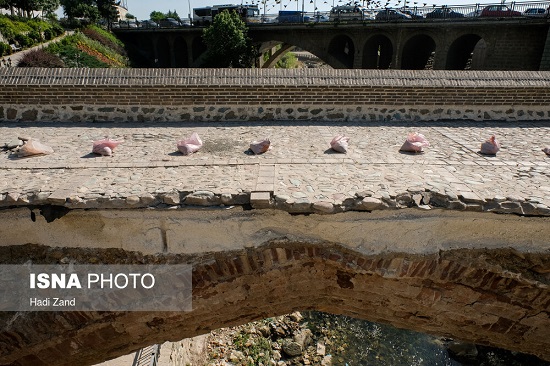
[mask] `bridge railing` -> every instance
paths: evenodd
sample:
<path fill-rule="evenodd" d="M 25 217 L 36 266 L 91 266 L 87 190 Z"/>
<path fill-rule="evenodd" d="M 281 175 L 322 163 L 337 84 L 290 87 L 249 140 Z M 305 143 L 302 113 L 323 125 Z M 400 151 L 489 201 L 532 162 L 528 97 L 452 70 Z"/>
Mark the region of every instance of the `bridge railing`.
<path fill-rule="evenodd" d="M 404 7 L 394 8 L 367 8 L 366 11 L 355 16 L 343 13 L 332 13 L 328 11 L 305 12 L 299 17 L 300 21 L 292 23 L 278 21 L 278 14 L 262 14 L 250 21 L 249 25 L 253 26 L 301 24 L 344 23 L 356 23 L 402 21 L 420 21 L 443 20 L 452 21 L 499 18 L 523 18 L 527 19 L 550 18 L 550 0 L 545 1 L 501 2 L 495 3 L 456 5 L 429 5 L 423 2 L 423 6 L 416 6 L 413 1 L 411 6 L 406 1 Z M 143 26 L 138 22 L 119 22 L 116 28 L 138 30 L 150 30 L 151 26 Z M 180 28 L 188 28 L 191 24 L 182 22 Z M 174 28 L 174 26 L 166 27 L 159 25 L 154 28 Z"/>
<path fill-rule="evenodd" d="M 160 354 L 160 345 L 154 343 L 154 345 L 143 348 L 137 351 L 135 354 L 132 366 L 157 366 L 157 362 Z"/>

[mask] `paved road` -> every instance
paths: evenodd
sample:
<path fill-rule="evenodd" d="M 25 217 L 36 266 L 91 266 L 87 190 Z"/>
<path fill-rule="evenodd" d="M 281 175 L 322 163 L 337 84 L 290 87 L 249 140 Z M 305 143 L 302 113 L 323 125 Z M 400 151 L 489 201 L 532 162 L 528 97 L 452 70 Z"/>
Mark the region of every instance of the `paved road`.
<path fill-rule="evenodd" d="M 550 158 L 541 151 L 542 147 L 550 145 L 550 122 L 536 123 L 418 123 L 398 124 L 326 123 L 309 125 L 298 123 L 259 123 L 161 124 L 150 125 L 135 123 L 45 124 L 3 123 L 0 127 L 0 146 L 24 134 L 36 138 L 55 149 L 54 154 L 16 160 L 8 150 L 0 154 L 0 206 L 38 202 L 63 202 L 66 196 L 69 207 L 102 207 L 110 201 L 117 207 L 126 206 L 138 207 L 171 192 L 209 191 L 217 195 L 232 195 L 236 197 L 244 192 L 272 191 L 272 203 L 291 210 L 312 206 L 324 212 L 337 212 L 354 200 L 355 204 L 363 199 L 386 202 L 380 208 L 386 208 L 396 201 L 398 206 L 419 206 L 426 209 L 443 199 L 441 206 L 456 209 L 491 211 L 495 209 L 518 213 L 550 215 Z M 126 140 L 111 158 L 91 155 L 92 141 L 105 135 Z M 405 154 L 398 151 L 408 132 L 422 132 L 432 144 L 421 154 Z M 205 143 L 203 149 L 189 157 L 176 152 L 176 141 L 195 131 L 200 135 Z M 494 133 L 502 144 L 502 149 L 495 157 L 477 154 L 481 143 Z M 345 156 L 328 150 L 330 140 L 337 134 L 350 135 L 350 151 Z M 255 156 L 246 153 L 249 142 L 269 135 L 273 148 L 263 155 Z M 428 191 L 437 200 L 430 202 L 430 197 L 412 195 Z M 177 200 L 164 203 L 178 204 Z"/>

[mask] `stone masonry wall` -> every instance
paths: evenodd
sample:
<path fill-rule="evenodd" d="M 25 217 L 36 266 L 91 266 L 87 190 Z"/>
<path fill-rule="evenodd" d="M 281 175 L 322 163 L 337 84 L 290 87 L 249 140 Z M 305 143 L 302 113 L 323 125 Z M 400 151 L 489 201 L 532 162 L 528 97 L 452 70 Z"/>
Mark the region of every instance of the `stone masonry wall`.
<path fill-rule="evenodd" d="M 93 121 L 140 122 L 232 121 L 267 120 L 364 121 L 501 120 L 550 120 L 550 72 L 488 72 L 377 70 L 291 70 L 259 69 L 244 70 L 228 69 L 116 69 L 94 70 L 1 69 L 0 74 L 0 121 L 30 121 L 89 122 Z"/>
<path fill-rule="evenodd" d="M 176 257 L 168 255 L 151 257 L 115 249 L 89 251 L 31 246 L 20 246 L 0 251 L 1 257 L 24 262 L 31 256 L 36 261 L 56 262 L 58 257 L 77 262 L 93 257 L 102 262 L 143 263 L 172 263 L 181 262 L 193 264 L 193 310 L 189 312 L 38 312 L 11 314 L 4 313 L 0 319 L 0 364 L 40 366 L 90 364 L 120 355 L 153 343 L 195 336 L 219 327 L 243 324 L 250 321 L 300 310 L 312 309 L 346 315 L 447 336 L 452 335 L 466 341 L 497 346 L 535 354 L 549 361 L 550 322 L 546 313 L 550 300 L 547 284 L 539 282 L 533 269 L 548 260 L 548 256 L 524 254 L 518 264 L 503 259 L 514 255 L 512 250 L 471 250 L 445 251 L 430 255 L 409 255 L 401 253 L 386 253 L 378 255 L 362 255 L 335 245 L 293 242 L 286 240 L 276 240 L 261 247 L 198 257 Z"/>

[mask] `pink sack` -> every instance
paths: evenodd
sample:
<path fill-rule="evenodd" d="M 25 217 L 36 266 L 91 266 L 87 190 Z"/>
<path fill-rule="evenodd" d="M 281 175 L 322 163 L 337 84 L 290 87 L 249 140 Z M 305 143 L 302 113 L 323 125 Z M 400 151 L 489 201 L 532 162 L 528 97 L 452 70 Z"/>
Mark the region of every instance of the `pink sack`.
<path fill-rule="evenodd" d="M 481 145 L 480 152 L 482 154 L 494 155 L 495 154 L 500 150 L 500 144 L 496 139 L 494 135 L 493 135 L 486 141 Z"/>
<path fill-rule="evenodd" d="M 269 150 L 270 146 L 270 142 L 269 138 L 265 138 L 264 140 L 258 141 L 253 141 L 250 145 L 250 149 L 255 155 L 261 154 Z"/>
<path fill-rule="evenodd" d="M 546 154 L 550 156 L 550 147 L 546 147 L 541 150 Z"/>
<path fill-rule="evenodd" d="M 330 143 L 330 146 L 334 151 L 342 153 L 347 153 L 349 137 L 341 136 L 343 135 L 339 135 L 335 137 L 334 137 Z"/>
<path fill-rule="evenodd" d="M 113 151 L 119 144 L 123 142 L 124 141 L 119 141 L 113 140 L 109 138 L 103 138 L 105 139 L 95 141 L 93 142 L 93 146 L 92 151 L 93 153 L 105 156 L 111 156 Z"/>
<path fill-rule="evenodd" d="M 189 138 L 182 140 L 177 142 L 177 149 L 184 155 L 189 155 L 197 151 L 202 147 L 203 143 L 199 136 L 196 132 L 193 132 Z"/>
<path fill-rule="evenodd" d="M 54 152 L 52 148 L 43 144 L 37 140 L 30 138 L 18 149 L 17 155 L 21 157 L 26 157 L 36 155 L 50 154 Z"/>
<path fill-rule="evenodd" d="M 416 133 L 409 133 L 406 140 L 400 149 L 400 151 L 409 152 L 422 152 L 423 147 L 431 146 L 428 141 L 423 134 Z"/>

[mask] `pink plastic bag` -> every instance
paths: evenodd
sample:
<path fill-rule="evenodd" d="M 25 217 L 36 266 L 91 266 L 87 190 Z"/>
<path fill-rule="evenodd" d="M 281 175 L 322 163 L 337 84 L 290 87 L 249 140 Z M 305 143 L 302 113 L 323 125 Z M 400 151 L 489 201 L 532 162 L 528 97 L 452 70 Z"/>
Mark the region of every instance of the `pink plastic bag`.
<path fill-rule="evenodd" d="M 415 152 L 415 153 L 423 151 L 423 147 L 431 146 L 428 141 L 423 134 L 416 133 L 409 133 L 406 140 L 400 149 L 400 151 L 409 152 Z"/>
<path fill-rule="evenodd" d="M 35 155 L 39 155 L 50 154 L 54 152 L 52 148 L 43 144 L 36 139 L 31 138 L 26 141 L 18 150 L 17 155 L 21 157 L 27 157 Z"/>
<path fill-rule="evenodd" d="M 111 156 L 113 151 L 119 144 L 123 142 L 124 141 L 119 141 L 113 140 L 109 138 L 103 138 L 105 139 L 95 141 L 93 142 L 93 146 L 92 151 L 93 153 L 105 156 Z"/>
<path fill-rule="evenodd" d="M 334 137 L 330 143 L 330 146 L 334 151 L 342 153 L 347 153 L 349 137 L 346 137 L 342 135 L 337 135 L 339 136 Z"/>
<path fill-rule="evenodd" d="M 493 155 L 497 153 L 500 149 L 500 144 L 496 139 L 494 135 L 488 139 L 488 140 L 481 144 L 480 153 L 483 154 Z"/>
<path fill-rule="evenodd" d="M 196 132 L 193 132 L 189 138 L 182 140 L 177 142 L 177 149 L 184 155 L 189 155 L 197 151 L 202 147 L 203 143 L 199 136 Z"/>
<path fill-rule="evenodd" d="M 255 155 L 261 154 L 269 150 L 270 146 L 270 142 L 269 138 L 265 138 L 264 140 L 257 141 L 253 141 L 250 145 L 250 149 Z"/>

